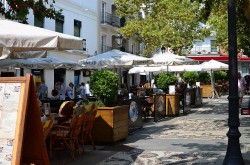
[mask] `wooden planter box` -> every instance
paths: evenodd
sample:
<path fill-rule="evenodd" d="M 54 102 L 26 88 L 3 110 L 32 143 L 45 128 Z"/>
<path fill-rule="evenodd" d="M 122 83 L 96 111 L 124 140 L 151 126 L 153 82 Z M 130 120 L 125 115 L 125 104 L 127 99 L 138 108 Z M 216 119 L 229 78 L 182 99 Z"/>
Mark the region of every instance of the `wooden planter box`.
<path fill-rule="evenodd" d="M 180 95 L 178 94 L 166 94 L 166 115 L 169 116 L 178 116 L 180 112 Z"/>
<path fill-rule="evenodd" d="M 199 86 L 202 88 L 202 97 L 206 98 L 211 97 L 212 97 L 212 85 L 210 84 L 208 85 L 203 85 Z"/>
<path fill-rule="evenodd" d="M 210 84 L 208 85 L 201 85 L 202 91 L 202 97 L 208 98 L 206 97 L 212 97 L 212 91 L 213 93 L 212 85 Z M 220 92 L 221 86 L 215 86 L 215 91 L 218 97 L 220 97 Z"/>
<path fill-rule="evenodd" d="M 128 130 L 129 116 L 128 111 L 129 113 L 129 108 L 128 104 L 123 106 L 109 107 L 98 107 L 96 118 L 93 125 L 92 135 L 95 142 L 115 142 L 120 140 L 125 139 L 128 137 Z"/>

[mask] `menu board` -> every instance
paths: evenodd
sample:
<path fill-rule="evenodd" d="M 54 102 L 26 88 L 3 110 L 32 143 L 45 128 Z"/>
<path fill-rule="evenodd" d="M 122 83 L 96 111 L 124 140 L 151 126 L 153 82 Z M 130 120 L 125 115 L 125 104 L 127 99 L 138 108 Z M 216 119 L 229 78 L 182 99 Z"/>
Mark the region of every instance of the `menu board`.
<path fill-rule="evenodd" d="M 17 118 L 18 108 L 20 93 L 21 83 L 0 83 L 0 165 L 11 165 L 13 148 L 14 142 L 16 124 Z"/>
<path fill-rule="evenodd" d="M 48 154 L 46 150 L 45 141 L 43 137 L 43 131 L 41 122 L 39 109 L 37 101 L 34 78 L 31 74 L 27 74 L 26 76 L 22 77 L 0 77 L 0 165 L 8 165 L 33 164 L 40 165 L 49 164 Z"/>

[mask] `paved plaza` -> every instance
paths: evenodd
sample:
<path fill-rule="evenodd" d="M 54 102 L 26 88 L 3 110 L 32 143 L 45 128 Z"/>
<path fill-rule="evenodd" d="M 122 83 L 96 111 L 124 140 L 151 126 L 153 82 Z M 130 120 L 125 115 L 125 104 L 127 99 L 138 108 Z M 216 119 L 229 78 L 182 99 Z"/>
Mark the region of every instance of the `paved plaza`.
<path fill-rule="evenodd" d="M 92 150 L 91 146 L 87 146 L 85 152 L 81 155 L 76 154 L 76 160 L 74 161 L 70 160 L 70 155 L 67 153 L 56 154 L 54 159 L 51 162 L 51 164 L 69 164 L 76 165 L 81 164 L 114 165 L 150 165 L 154 164 L 171 165 L 209 165 L 222 164 L 224 158 L 226 153 L 228 140 L 226 134 L 228 130 L 227 122 L 228 116 L 228 101 L 227 96 L 221 96 L 223 97 L 212 99 L 203 99 L 203 107 L 193 107 L 190 113 L 185 115 L 181 113 L 179 117 L 167 117 L 163 120 L 159 122 L 154 122 L 152 118 L 145 122 L 142 129 L 136 131 L 125 140 L 112 145 L 97 145 L 97 150 Z M 250 164 L 250 116 L 245 116 L 239 115 L 241 124 L 239 129 L 242 134 L 240 140 L 241 150 L 245 164 Z M 243 105 L 246 106 L 250 97 L 245 95 Z"/>

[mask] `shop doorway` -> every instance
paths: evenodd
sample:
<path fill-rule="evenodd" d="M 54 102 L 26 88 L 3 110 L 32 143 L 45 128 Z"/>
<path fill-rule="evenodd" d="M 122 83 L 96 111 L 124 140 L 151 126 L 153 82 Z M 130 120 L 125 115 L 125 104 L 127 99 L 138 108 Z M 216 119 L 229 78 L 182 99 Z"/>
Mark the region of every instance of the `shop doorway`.
<path fill-rule="evenodd" d="M 63 85 L 64 87 L 65 85 L 65 81 L 66 69 L 55 69 L 54 72 L 54 86 L 57 82 L 61 82 Z"/>

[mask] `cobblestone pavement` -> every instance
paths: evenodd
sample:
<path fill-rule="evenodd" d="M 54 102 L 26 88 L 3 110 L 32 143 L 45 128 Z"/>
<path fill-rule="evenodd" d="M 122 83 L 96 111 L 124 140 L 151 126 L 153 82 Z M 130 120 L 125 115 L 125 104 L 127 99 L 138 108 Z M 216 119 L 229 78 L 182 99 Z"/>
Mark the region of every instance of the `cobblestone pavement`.
<path fill-rule="evenodd" d="M 180 117 L 169 117 L 162 121 L 156 123 L 152 120 L 145 122 L 143 128 L 135 132 L 126 139 L 126 140 L 110 146 L 98 146 L 97 151 L 87 150 L 85 155 L 77 157 L 77 161 L 72 162 L 64 160 L 65 164 L 82 164 L 83 162 L 100 165 L 152 165 L 156 164 L 163 165 L 209 165 L 222 164 L 227 148 L 228 139 L 226 135 L 228 128 L 227 124 L 228 116 L 228 101 L 227 96 L 222 96 L 224 97 L 213 99 L 203 99 L 203 107 L 193 107 L 190 113 L 186 115 L 180 114 Z M 241 151 L 246 164 L 250 164 L 248 160 L 250 157 L 250 145 L 249 141 L 250 135 L 250 117 L 240 115 L 240 119 L 241 125 L 239 129 L 242 135 L 240 139 Z M 249 99 L 246 95 L 243 105 L 246 106 Z M 92 154 L 96 154 L 96 157 L 85 157 Z M 53 163 L 56 164 L 57 160 Z"/>

